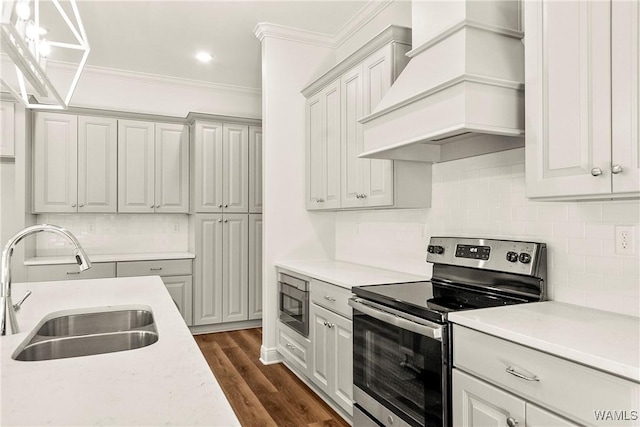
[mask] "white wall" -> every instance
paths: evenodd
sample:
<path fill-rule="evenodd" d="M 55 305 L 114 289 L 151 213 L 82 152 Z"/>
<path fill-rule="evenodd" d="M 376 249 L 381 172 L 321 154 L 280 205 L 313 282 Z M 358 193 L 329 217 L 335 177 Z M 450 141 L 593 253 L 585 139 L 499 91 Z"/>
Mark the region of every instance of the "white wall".
<path fill-rule="evenodd" d="M 425 263 L 427 242 L 432 235 L 444 235 L 505 238 L 546 242 L 548 246 L 548 286 L 550 299 L 626 314 L 640 315 L 640 201 L 560 202 L 535 202 L 525 198 L 524 148 L 438 164 L 433 166 L 433 196 L 431 209 L 408 211 L 339 212 L 336 218 L 336 259 L 422 274 L 431 274 L 430 266 Z M 614 225 L 635 225 L 636 256 L 616 255 L 614 247 Z"/>
<path fill-rule="evenodd" d="M 332 52 L 327 48 L 268 36 L 262 39 L 263 125 L 263 169 L 264 173 L 263 246 L 263 332 L 262 359 L 267 362 L 277 357 L 276 348 L 276 321 L 278 316 L 277 281 L 274 263 L 279 260 L 333 258 L 335 245 L 334 213 L 310 213 L 305 208 L 306 181 L 305 150 L 305 99 L 299 91 L 317 70 L 324 57 Z"/>

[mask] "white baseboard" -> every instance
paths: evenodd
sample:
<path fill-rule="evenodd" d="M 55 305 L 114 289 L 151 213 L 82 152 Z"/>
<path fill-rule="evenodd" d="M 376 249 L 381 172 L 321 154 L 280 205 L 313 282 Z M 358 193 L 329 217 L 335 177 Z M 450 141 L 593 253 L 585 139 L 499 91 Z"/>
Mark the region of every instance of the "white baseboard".
<path fill-rule="evenodd" d="M 236 322 L 222 323 L 217 324 L 205 325 L 189 326 L 192 335 L 197 335 L 210 333 L 221 332 L 245 329 L 257 328 L 262 326 L 262 319 L 252 320 Z"/>
<path fill-rule="evenodd" d="M 263 345 L 261 347 L 261 351 L 260 360 L 264 365 L 268 365 L 282 362 L 282 358 L 280 354 L 277 350 L 277 348 L 267 348 Z"/>

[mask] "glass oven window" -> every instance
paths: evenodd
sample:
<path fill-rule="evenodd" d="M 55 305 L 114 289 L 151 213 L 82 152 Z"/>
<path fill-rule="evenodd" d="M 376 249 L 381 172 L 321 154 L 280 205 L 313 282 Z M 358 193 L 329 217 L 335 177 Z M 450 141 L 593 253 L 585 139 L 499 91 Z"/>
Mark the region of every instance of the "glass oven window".
<path fill-rule="evenodd" d="M 296 320 L 301 322 L 304 321 L 303 317 L 304 313 L 304 309 L 303 307 L 304 303 L 302 300 L 294 298 L 292 296 L 282 293 L 281 294 L 281 311 L 287 314 Z"/>
<path fill-rule="evenodd" d="M 409 423 L 416 426 L 442 426 L 443 393 L 442 372 L 442 343 L 438 341 L 375 319 L 354 310 L 354 384 Z"/>

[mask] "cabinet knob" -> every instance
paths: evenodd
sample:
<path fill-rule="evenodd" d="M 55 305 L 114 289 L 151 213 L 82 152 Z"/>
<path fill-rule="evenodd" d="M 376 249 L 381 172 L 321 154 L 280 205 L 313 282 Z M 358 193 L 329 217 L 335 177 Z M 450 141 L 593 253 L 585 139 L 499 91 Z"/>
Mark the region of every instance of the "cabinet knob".
<path fill-rule="evenodd" d="M 367 195 L 365 194 L 361 194 L 361 198 L 363 199 L 367 198 Z"/>
<path fill-rule="evenodd" d="M 518 420 L 515 419 L 511 417 L 508 417 L 506 421 L 508 426 L 511 427 L 516 427 L 518 424 Z"/>
<path fill-rule="evenodd" d="M 218 222 L 221 223 L 222 221 L 223 220 L 219 219 Z"/>
<path fill-rule="evenodd" d="M 84 204 L 79 204 L 79 206 L 80 208 L 84 207 Z"/>
<path fill-rule="evenodd" d="M 71 207 L 75 208 L 76 206 L 76 204 L 72 204 Z"/>
<path fill-rule="evenodd" d="M 221 204 L 217 206 L 220 208 L 221 208 L 224 206 Z"/>
<path fill-rule="evenodd" d="M 227 208 L 228 208 L 228 204 L 225 204 L 224 207 Z"/>
<path fill-rule="evenodd" d="M 592 176 L 599 176 L 603 174 L 602 169 L 598 167 L 595 167 L 591 169 L 591 172 Z"/>
<path fill-rule="evenodd" d="M 318 198 L 317 200 L 316 198 L 316 203 L 323 203 L 324 201 L 324 199 Z"/>
<path fill-rule="evenodd" d="M 336 300 L 336 298 L 334 297 L 328 296 L 324 296 L 324 300 L 325 299 L 329 301 L 335 302 Z"/>
<path fill-rule="evenodd" d="M 154 205 L 151 205 L 150 208 L 153 209 L 154 207 Z"/>
<path fill-rule="evenodd" d="M 621 165 L 617 164 L 616 164 L 614 165 L 613 165 L 611 170 L 613 174 L 618 174 L 623 172 L 623 168 Z"/>
<path fill-rule="evenodd" d="M 224 222 L 227 223 L 228 221 L 228 219 L 225 219 Z"/>

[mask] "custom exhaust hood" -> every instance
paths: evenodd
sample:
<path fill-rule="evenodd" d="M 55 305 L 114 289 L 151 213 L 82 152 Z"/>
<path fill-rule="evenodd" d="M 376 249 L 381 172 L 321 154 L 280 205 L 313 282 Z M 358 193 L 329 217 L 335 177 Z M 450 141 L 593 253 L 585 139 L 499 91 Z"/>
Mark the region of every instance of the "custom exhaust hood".
<path fill-rule="evenodd" d="M 521 22 L 521 2 L 517 0 L 471 0 L 451 2 L 432 0 L 412 2 L 412 36 L 413 50 L 408 53 L 410 61 L 373 112 L 359 120 L 364 129 L 364 151 L 359 157 L 438 162 L 515 148 L 524 146 L 524 49 Z"/>

